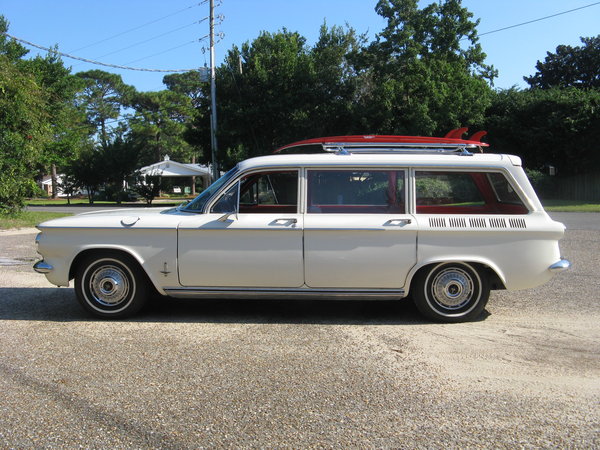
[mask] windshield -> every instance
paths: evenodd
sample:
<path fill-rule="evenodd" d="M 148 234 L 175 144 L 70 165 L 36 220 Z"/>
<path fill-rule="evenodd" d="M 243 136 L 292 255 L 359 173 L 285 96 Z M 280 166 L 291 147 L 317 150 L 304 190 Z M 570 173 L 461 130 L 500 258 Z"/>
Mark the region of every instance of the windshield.
<path fill-rule="evenodd" d="M 201 193 L 193 200 L 188 204 L 180 209 L 184 211 L 202 212 L 206 204 L 210 198 L 238 172 L 238 168 L 236 166 L 225 174 Z"/>

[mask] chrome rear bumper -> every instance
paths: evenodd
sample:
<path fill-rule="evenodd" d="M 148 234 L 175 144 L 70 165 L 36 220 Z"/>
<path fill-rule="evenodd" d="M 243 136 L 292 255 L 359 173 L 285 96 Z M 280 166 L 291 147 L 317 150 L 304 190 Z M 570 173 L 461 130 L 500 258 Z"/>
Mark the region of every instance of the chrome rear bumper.
<path fill-rule="evenodd" d="M 561 259 L 555 263 L 550 266 L 549 269 L 552 272 L 556 273 L 561 272 L 567 270 L 571 267 L 571 263 L 567 260 L 565 259 Z"/>
<path fill-rule="evenodd" d="M 42 274 L 46 274 L 52 271 L 54 267 L 41 260 L 40 260 L 33 265 L 33 269 L 37 272 Z"/>

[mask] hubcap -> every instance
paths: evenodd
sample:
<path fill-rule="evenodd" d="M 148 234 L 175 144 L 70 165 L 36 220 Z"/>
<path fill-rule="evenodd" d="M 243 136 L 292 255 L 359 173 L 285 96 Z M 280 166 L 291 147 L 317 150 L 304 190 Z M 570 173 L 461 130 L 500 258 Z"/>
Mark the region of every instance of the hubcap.
<path fill-rule="evenodd" d="M 431 289 L 434 299 L 439 305 L 447 309 L 458 309 L 463 307 L 472 299 L 473 293 L 473 281 L 470 275 L 465 271 L 459 268 L 454 267 L 443 270 L 435 276 L 432 282 Z"/>
<path fill-rule="evenodd" d="M 115 266 L 102 266 L 93 272 L 89 284 L 90 290 L 95 300 L 100 303 L 106 306 L 115 306 L 127 299 L 130 289 L 130 283 L 125 273 L 119 268 Z"/>

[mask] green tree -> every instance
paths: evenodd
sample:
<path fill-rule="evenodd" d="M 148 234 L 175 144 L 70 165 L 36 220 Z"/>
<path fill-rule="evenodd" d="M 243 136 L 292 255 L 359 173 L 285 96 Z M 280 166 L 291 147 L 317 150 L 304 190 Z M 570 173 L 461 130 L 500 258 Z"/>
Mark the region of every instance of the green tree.
<path fill-rule="evenodd" d="M 47 107 L 47 120 L 51 123 L 52 131 L 52 139 L 42 150 L 40 162 L 44 173 L 50 172 L 52 177 L 53 197 L 57 196 L 57 167 L 62 170 L 70 160 L 76 158 L 79 150 L 89 138 L 92 131 L 85 123 L 85 116 L 75 107 L 75 99 L 77 94 L 83 86 L 81 79 L 70 74 L 70 70 L 64 66 L 63 62 L 55 52 L 51 52 L 44 57 L 38 56 L 33 59 L 20 61 L 20 66 L 23 70 L 34 75 L 38 83 L 44 90 L 48 96 Z"/>
<path fill-rule="evenodd" d="M 19 65 L 20 58 L 28 52 L 15 42 L 7 42 L 6 37 L 0 34 L 0 212 L 12 213 L 22 209 L 23 199 L 35 191 L 34 174 L 41 150 L 50 140 L 51 132 L 46 116 L 48 96 L 38 83 L 34 76 L 21 69 Z M 0 32 L 7 32 L 8 23 L 0 15 Z"/>
<path fill-rule="evenodd" d="M 568 45 L 559 45 L 554 53 L 548 52 L 544 62 L 538 61 L 536 65 L 537 72 L 532 76 L 523 78 L 532 88 L 547 89 L 557 87 L 600 88 L 600 35 L 597 36 L 588 38 L 582 37 L 582 46 L 573 47 Z"/>
<path fill-rule="evenodd" d="M 352 68 L 346 56 L 358 46 L 358 41 L 353 30 L 339 27 L 328 28 L 325 24 L 321 28 L 318 41 L 312 48 L 306 45 L 306 39 L 298 33 L 284 29 L 275 33 L 261 32 L 257 38 L 238 47 L 234 46 L 227 54 L 225 63 L 217 69 L 217 93 L 219 125 L 219 144 L 222 166 L 226 167 L 246 157 L 270 153 L 277 147 L 295 140 L 327 134 L 344 134 L 353 130 L 354 94 L 357 87 Z M 203 117 L 204 123 L 196 127 L 206 136 L 208 121 Z M 210 108 L 206 100 L 205 111 Z M 208 142 L 202 146 L 208 149 Z"/>
<path fill-rule="evenodd" d="M 163 77 L 163 82 L 166 86 L 168 90 L 184 95 L 190 98 L 193 107 L 197 108 L 201 106 L 203 101 L 206 97 L 205 87 L 207 86 L 206 82 L 201 81 L 200 74 L 195 71 L 189 71 L 189 72 L 170 74 Z"/>
<path fill-rule="evenodd" d="M 159 195 L 162 188 L 162 178 L 159 176 L 143 175 L 138 172 L 135 175 L 135 187 L 132 189 L 145 199 L 147 206 L 150 206 L 155 197 Z"/>
<path fill-rule="evenodd" d="M 3 55 L 7 61 L 12 62 L 16 62 L 23 58 L 29 51 L 19 43 L 7 37 L 4 33 L 8 32 L 9 24 L 4 16 L 0 15 L 0 55 Z"/>
<path fill-rule="evenodd" d="M 541 169 L 548 164 L 557 167 L 559 175 L 571 175 L 588 172 L 592 168 L 600 167 L 600 154 L 597 150 L 597 143 L 600 139 L 600 91 L 571 88 L 553 88 L 549 89 L 518 90 L 514 89 L 500 91 L 494 95 L 492 104 L 488 111 L 485 127 L 489 132 L 489 141 L 494 152 L 516 154 L 523 157 L 525 166 L 531 169 Z"/>
<path fill-rule="evenodd" d="M 77 182 L 72 175 L 63 174 L 61 182 L 59 186 L 62 191 L 67 197 L 67 202 L 70 206 L 71 197 L 78 192 L 79 188 Z M 65 166 L 66 169 L 69 166 Z"/>
<path fill-rule="evenodd" d="M 101 147 L 106 147 L 110 141 L 109 121 L 118 119 L 121 116 L 122 110 L 130 105 L 131 99 L 135 92 L 133 87 L 124 83 L 120 75 L 98 70 L 90 70 L 92 71 L 82 72 L 76 74 L 84 83 L 84 87 L 78 95 L 77 102 L 78 106 L 84 110 L 86 114 L 88 122 L 96 128 Z"/>
<path fill-rule="evenodd" d="M 356 99 L 361 88 L 357 74 L 351 60 L 353 54 L 360 51 L 365 37 L 357 36 L 353 28 L 334 26 L 330 28 L 324 23 L 321 27 L 318 40 L 310 51 L 315 70 L 314 79 L 312 83 L 311 111 L 308 131 L 298 138 L 308 138 L 316 136 L 339 135 L 359 133 L 364 132 L 356 119 L 362 112 L 356 108 Z"/>
<path fill-rule="evenodd" d="M 89 203 L 93 205 L 95 196 L 99 189 L 107 180 L 107 170 L 101 153 L 95 149 L 90 145 L 82 150 L 78 159 L 72 161 L 65 167 L 65 173 L 70 183 L 74 184 L 78 187 L 87 191 Z"/>
<path fill-rule="evenodd" d="M 210 134 L 205 137 L 203 133 L 210 133 L 210 129 L 208 128 L 210 111 L 206 109 L 210 102 L 208 90 L 209 86 L 208 81 L 202 81 L 200 73 L 194 71 L 172 74 L 164 76 L 163 82 L 169 90 L 188 97 L 193 108 L 192 114 L 186 122 L 186 129 L 183 135 L 186 142 L 191 145 L 194 149 L 191 162 L 195 163 L 198 158 L 208 162 L 210 158 L 207 151 L 206 153 L 208 157 L 204 158 L 205 150 L 210 149 Z"/>
<path fill-rule="evenodd" d="M 219 106 L 219 144 L 221 149 L 229 147 L 229 157 L 234 160 L 243 157 L 263 154 L 272 151 L 275 147 L 306 134 L 308 119 L 311 113 L 313 83 L 315 76 L 314 64 L 304 38 L 298 34 L 285 30 L 275 33 L 262 32 L 252 43 L 245 42 L 240 49 L 235 45 L 227 54 L 225 62 L 217 71 L 217 95 Z M 223 166 L 230 165 L 230 161 Z"/>
<path fill-rule="evenodd" d="M 34 192 L 35 184 L 33 180 L 41 149 L 50 141 L 50 128 L 45 116 L 46 100 L 45 93 L 36 82 L 33 76 L 22 72 L 4 56 L 0 54 L 0 210 L 7 212 L 14 212 L 22 207 L 24 197 Z"/>
<path fill-rule="evenodd" d="M 109 199 L 121 203 L 126 197 L 124 190 L 126 183 L 130 181 L 134 181 L 133 177 L 136 170 L 139 166 L 140 147 L 132 142 L 131 136 L 127 135 L 127 130 L 123 125 L 113 132 L 113 138 L 106 147 L 97 150 L 104 172 L 106 175 L 104 180 L 107 184 L 105 190 Z"/>
<path fill-rule="evenodd" d="M 485 65 L 485 55 L 477 41 L 477 21 L 472 20 L 473 15 L 462 5 L 460 0 L 444 0 L 419 8 L 417 0 L 378 0 L 376 7 L 376 12 L 387 20 L 387 25 L 374 42 L 356 58 L 357 69 L 365 81 L 363 91 L 360 98 L 364 124 L 368 126 L 371 132 L 406 134 L 438 134 L 465 124 L 482 123 L 485 109 L 489 103 L 491 92 L 490 86 L 496 73 L 492 66 Z"/>
<path fill-rule="evenodd" d="M 131 105 L 135 110 L 134 115 L 128 119 L 131 130 L 131 137 L 133 144 L 141 148 L 140 161 L 144 166 L 162 160 L 167 154 L 175 160 L 190 161 L 193 155 L 193 147 L 188 144 L 184 137 L 187 125 L 194 113 L 190 98 L 182 94 L 168 90 L 163 91 L 139 93 L 132 97 Z"/>

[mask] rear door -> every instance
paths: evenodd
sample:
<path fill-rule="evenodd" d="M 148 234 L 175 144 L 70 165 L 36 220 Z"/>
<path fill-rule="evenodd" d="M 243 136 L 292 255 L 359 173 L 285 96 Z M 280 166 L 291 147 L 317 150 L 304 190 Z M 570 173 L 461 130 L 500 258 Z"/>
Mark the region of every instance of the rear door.
<path fill-rule="evenodd" d="M 307 202 L 304 226 L 304 260 L 305 282 L 311 288 L 368 289 L 399 289 L 404 287 L 407 275 L 416 262 L 416 245 L 417 227 L 414 218 L 407 213 L 406 170 L 390 169 L 347 169 L 341 170 L 319 169 L 308 169 L 307 174 Z"/>

